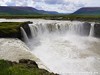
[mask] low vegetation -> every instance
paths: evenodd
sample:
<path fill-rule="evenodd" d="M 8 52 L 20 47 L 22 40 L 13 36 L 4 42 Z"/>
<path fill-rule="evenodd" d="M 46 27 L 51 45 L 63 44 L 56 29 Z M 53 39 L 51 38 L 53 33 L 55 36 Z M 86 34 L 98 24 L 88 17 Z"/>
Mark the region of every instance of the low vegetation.
<path fill-rule="evenodd" d="M 19 34 L 20 32 L 19 28 L 22 23 L 20 22 L 0 22 L 0 37 L 16 37 L 21 34 Z"/>
<path fill-rule="evenodd" d="M 0 32 L 5 33 L 14 33 L 18 32 L 18 29 L 22 23 L 20 22 L 1 22 L 0 25 Z"/>
<path fill-rule="evenodd" d="M 21 59 L 19 63 L 15 62 L 13 62 L 5 60 L 0 60 L 0 75 L 56 75 L 58 74 L 51 73 L 43 69 L 39 69 L 37 65 L 34 61 L 22 59 Z M 22 61 L 24 60 L 24 62 Z"/>
<path fill-rule="evenodd" d="M 30 22 L 0 22 L 0 37 L 4 37 L 2 38 L 6 37 L 9 38 L 7 37 L 14 38 L 20 38 L 21 36 L 21 34 L 20 27 L 27 24 Z M 24 27 L 25 27 L 26 26 L 24 26 Z"/>
<path fill-rule="evenodd" d="M 45 19 L 58 20 L 73 20 L 86 21 L 99 21 L 100 19 L 100 15 L 78 15 L 72 14 L 68 15 L 64 14 L 61 15 L 61 14 L 57 15 L 15 15 L 9 16 L 11 15 L 6 16 L 8 15 L 4 16 L 0 16 L 0 18 L 14 19 L 20 19 L 18 18 L 23 19 L 21 18 L 28 19 Z"/>

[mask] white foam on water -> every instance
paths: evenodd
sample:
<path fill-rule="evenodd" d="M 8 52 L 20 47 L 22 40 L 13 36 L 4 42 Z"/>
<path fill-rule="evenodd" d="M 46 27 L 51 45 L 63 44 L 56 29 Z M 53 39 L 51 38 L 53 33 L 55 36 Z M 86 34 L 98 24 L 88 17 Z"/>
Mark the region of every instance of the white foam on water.
<path fill-rule="evenodd" d="M 98 43 L 100 46 L 100 42 L 97 42 L 100 41 L 100 40 L 96 39 L 92 39 L 97 41 L 94 41 L 88 40 L 90 39 L 86 37 L 84 38 L 77 36 L 67 36 L 63 37 L 59 36 L 55 38 L 54 36 L 48 37 L 44 36 L 44 37 L 40 39 L 41 44 L 33 49 L 33 54 L 34 54 L 40 59 L 41 59 L 42 63 L 43 61 L 45 65 L 53 72 L 60 74 L 74 73 L 93 72 L 99 72 L 100 70 L 100 54 L 96 54 L 93 50 L 92 48 L 92 44 Z M 72 74 L 67 74 L 70 75 L 74 75 Z M 86 75 L 90 75 L 92 74 L 88 74 Z M 100 52 L 99 50 L 96 51 Z M 80 75 L 82 75 L 81 73 Z M 97 75 L 96 73 L 95 75 Z"/>

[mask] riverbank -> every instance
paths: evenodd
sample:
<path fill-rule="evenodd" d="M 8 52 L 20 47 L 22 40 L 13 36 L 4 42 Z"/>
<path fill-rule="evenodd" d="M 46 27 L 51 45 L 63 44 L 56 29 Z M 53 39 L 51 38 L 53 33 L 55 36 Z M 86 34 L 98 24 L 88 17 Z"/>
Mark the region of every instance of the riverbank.
<path fill-rule="evenodd" d="M 25 15 L 10 15 L 6 16 L 8 15 L 4 16 L 0 16 L 1 19 L 5 19 L 3 18 L 8 19 L 39 19 L 52 20 L 67 20 L 76 21 L 74 20 L 81 21 L 89 21 L 94 22 L 92 21 L 96 22 L 100 22 L 100 15 L 94 15 L 96 16 L 92 15 L 82 15 L 68 14 L 70 15 L 66 14 L 63 14 L 59 15 L 27 15 L 29 16 Z"/>

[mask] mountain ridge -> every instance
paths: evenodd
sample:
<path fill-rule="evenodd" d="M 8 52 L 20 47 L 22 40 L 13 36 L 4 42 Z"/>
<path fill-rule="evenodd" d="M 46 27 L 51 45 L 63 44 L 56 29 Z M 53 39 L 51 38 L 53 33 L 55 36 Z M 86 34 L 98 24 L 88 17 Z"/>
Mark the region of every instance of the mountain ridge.
<path fill-rule="evenodd" d="M 0 15 L 34 15 L 47 14 L 60 14 L 58 12 L 52 11 L 39 10 L 35 8 L 31 7 L 23 6 L 0 6 Z"/>
<path fill-rule="evenodd" d="M 100 7 L 84 7 L 82 8 L 81 8 L 74 12 L 73 14 L 80 15 L 100 15 Z"/>

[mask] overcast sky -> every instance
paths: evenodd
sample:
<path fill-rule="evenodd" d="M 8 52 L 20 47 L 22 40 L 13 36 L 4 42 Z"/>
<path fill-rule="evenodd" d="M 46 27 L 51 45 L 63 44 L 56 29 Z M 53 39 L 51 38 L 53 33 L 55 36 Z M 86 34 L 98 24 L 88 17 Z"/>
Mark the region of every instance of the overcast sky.
<path fill-rule="evenodd" d="M 71 13 L 78 9 L 82 7 L 99 7 L 100 5 L 100 0 L 0 0 L 0 6 L 30 6 L 41 10 L 54 11 L 65 13 Z"/>

